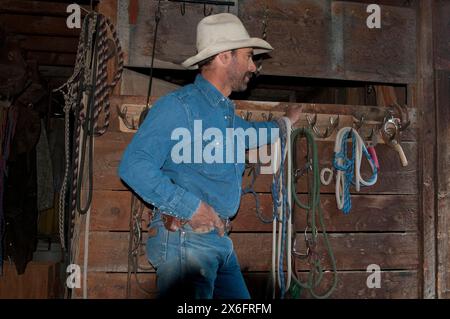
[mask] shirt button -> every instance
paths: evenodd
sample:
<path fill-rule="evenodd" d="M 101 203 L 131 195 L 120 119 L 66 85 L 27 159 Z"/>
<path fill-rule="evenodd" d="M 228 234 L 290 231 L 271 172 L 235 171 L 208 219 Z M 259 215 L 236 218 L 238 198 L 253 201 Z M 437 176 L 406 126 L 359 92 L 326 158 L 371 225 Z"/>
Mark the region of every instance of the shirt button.
<path fill-rule="evenodd" d="M 229 117 L 225 116 L 223 117 L 226 119 Z"/>

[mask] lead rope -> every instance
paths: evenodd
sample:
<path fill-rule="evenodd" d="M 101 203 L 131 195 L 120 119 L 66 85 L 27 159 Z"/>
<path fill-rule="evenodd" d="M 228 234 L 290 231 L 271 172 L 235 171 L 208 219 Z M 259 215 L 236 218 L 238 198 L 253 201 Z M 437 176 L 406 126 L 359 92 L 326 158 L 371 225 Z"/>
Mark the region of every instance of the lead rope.
<path fill-rule="evenodd" d="M 292 220 L 290 196 L 291 188 L 288 183 L 291 181 L 289 175 L 286 182 L 285 162 L 286 156 L 290 153 L 289 149 L 291 125 L 289 118 L 284 117 L 276 120 L 280 130 L 279 138 L 275 144 L 275 162 L 278 162 L 278 156 L 280 159 L 280 165 L 275 173 L 273 177 L 272 189 L 273 207 L 273 227 L 272 250 L 272 266 L 273 298 L 276 297 L 275 283 L 277 282 L 280 289 L 280 298 L 283 299 L 290 286 L 291 268 L 289 264 L 291 263 L 291 245 L 290 240 L 286 240 L 286 237 L 290 238 L 292 229 Z M 286 277 L 283 266 L 285 259 L 288 266 Z M 288 156 L 288 174 L 291 167 L 290 160 Z"/>
<path fill-rule="evenodd" d="M 65 118 L 65 171 L 59 199 L 59 230 L 62 249 L 67 251 L 70 264 L 78 255 L 78 239 L 80 228 L 76 229 L 76 212 L 82 215 L 88 214 L 81 222 L 85 223 L 86 231 L 85 235 L 84 276 L 84 282 L 83 297 L 87 297 L 87 288 L 86 284 L 89 225 L 93 186 L 93 159 L 94 135 L 99 136 L 105 133 L 109 125 L 110 111 L 109 96 L 120 79 L 123 68 L 123 55 L 118 37 L 114 26 L 108 18 L 96 12 L 89 12 L 84 19 L 79 41 L 74 72 L 68 81 L 55 91 L 67 90 L 64 94 L 65 104 L 64 108 Z M 107 63 L 111 56 L 110 48 L 108 44 L 108 28 L 115 46 L 116 70 L 110 84 L 108 80 Z M 87 193 L 83 197 L 86 201 L 82 208 L 82 184 L 87 184 Z M 70 183 L 69 207 L 70 215 L 66 215 L 66 199 Z M 67 224 L 68 241 L 72 238 L 72 244 L 69 251 L 66 245 L 65 230 Z M 68 177 L 71 165 L 73 169 L 72 175 Z M 100 119 L 101 114 L 104 121 L 100 126 Z M 73 125 L 69 124 L 73 118 Z M 87 180 L 85 174 L 87 170 Z M 72 143 L 70 142 L 72 134 Z"/>
<path fill-rule="evenodd" d="M 81 207 L 80 188 L 79 176 L 83 175 L 85 155 L 88 137 L 89 135 L 89 145 L 92 146 L 92 139 L 94 134 L 99 136 L 105 133 L 109 125 L 110 111 L 109 96 L 120 79 L 123 68 L 123 54 L 117 33 L 111 21 L 102 15 L 91 11 L 84 19 L 78 46 L 76 62 L 73 75 L 66 83 L 54 91 L 61 91 L 65 86 L 68 90 L 64 93 L 65 103 L 64 109 L 65 117 L 65 171 L 59 199 L 59 209 L 60 221 L 59 228 L 61 244 L 65 250 L 65 203 L 69 180 L 70 165 L 73 167 L 72 188 L 70 203 L 71 220 L 73 220 L 76 209 L 82 214 L 87 212 L 92 196 L 92 147 L 88 150 L 89 162 L 88 168 L 89 178 L 88 199 L 84 207 Z M 110 85 L 107 81 L 107 62 L 110 57 L 108 53 L 108 38 L 107 31 L 109 27 L 115 46 L 116 64 L 116 72 Z M 81 159 L 79 155 L 80 135 L 83 124 L 86 132 L 83 139 L 83 146 Z M 84 112 L 83 95 L 86 91 L 89 96 L 87 118 Z M 70 118 L 72 114 L 74 122 L 73 127 L 73 152 L 71 148 L 70 138 L 71 132 Z M 99 117 L 103 114 L 103 124 L 99 126 Z M 72 225 L 69 225 L 70 235 L 72 231 Z M 97 27 L 97 18 L 100 22 Z M 81 166 L 80 175 L 78 172 Z"/>
<path fill-rule="evenodd" d="M 302 282 L 297 278 L 296 271 L 291 274 L 294 281 L 292 288 L 293 292 L 298 292 L 300 288 L 307 289 L 314 298 L 321 299 L 328 298 L 336 288 L 337 284 L 337 272 L 336 261 L 329 240 L 324 221 L 322 209 L 320 205 L 320 178 L 317 145 L 314 139 L 314 136 L 310 129 L 299 128 L 292 132 L 291 141 L 291 146 L 294 151 L 299 136 L 305 138 L 307 142 L 307 153 L 312 155 L 312 162 L 311 166 L 313 174 L 312 187 L 308 184 L 308 204 L 303 204 L 297 195 L 295 177 L 295 171 L 291 172 L 293 178 L 291 179 L 292 185 L 292 196 L 294 204 L 303 209 L 307 212 L 306 216 L 307 220 L 306 224 L 305 235 L 307 250 L 305 255 L 298 254 L 295 249 L 295 238 L 294 241 L 294 248 L 292 252 L 296 257 L 304 259 L 307 258 L 310 266 L 306 282 Z M 333 273 L 333 280 L 330 288 L 324 294 L 319 294 L 315 291 L 321 284 L 323 277 L 323 269 L 317 249 L 318 237 L 317 220 L 322 231 L 323 239 L 329 259 L 330 259 Z M 307 232 L 308 226 L 311 230 L 311 238 L 307 239 Z M 295 260 L 294 262 L 294 270 L 295 268 Z"/>
<path fill-rule="evenodd" d="M 366 186 L 372 186 L 377 182 L 378 170 L 372 157 L 367 150 L 365 143 L 356 130 L 350 127 L 344 127 L 337 133 L 335 145 L 334 149 L 333 164 L 337 172 L 336 177 L 335 192 L 338 209 L 342 210 L 344 214 L 348 214 L 350 211 L 352 206 L 351 202 L 350 189 L 351 184 L 353 184 L 359 193 L 361 185 Z M 368 161 L 372 170 L 372 176 L 366 181 L 361 176 L 361 164 L 363 154 Z M 347 157 L 347 140 L 351 137 L 352 143 L 352 153 L 351 158 Z"/>

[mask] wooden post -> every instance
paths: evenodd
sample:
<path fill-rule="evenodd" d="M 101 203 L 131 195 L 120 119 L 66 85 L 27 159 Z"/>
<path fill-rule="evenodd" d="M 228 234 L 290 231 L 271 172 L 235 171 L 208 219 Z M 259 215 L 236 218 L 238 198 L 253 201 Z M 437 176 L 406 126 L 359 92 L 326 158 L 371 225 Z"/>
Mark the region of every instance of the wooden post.
<path fill-rule="evenodd" d="M 426 0 L 420 0 L 417 12 L 417 84 L 416 97 L 417 105 L 422 122 L 419 137 L 418 155 L 419 161 L 419 196 L 421 212 L 421 223 L 422 245 L 421 249 L 423 268 L 419 272 L 422 277 L 422 289 L 421 293 L 422 297 L 427 299 L 436 297 L 436 230 L 435 226 L 436 218 L 436 151 L 435 147 L 436 143 L 436 124 L 434 75 L 433 52 L 433 34 L 432 29 L 433 23 L 433 2 Z"/>

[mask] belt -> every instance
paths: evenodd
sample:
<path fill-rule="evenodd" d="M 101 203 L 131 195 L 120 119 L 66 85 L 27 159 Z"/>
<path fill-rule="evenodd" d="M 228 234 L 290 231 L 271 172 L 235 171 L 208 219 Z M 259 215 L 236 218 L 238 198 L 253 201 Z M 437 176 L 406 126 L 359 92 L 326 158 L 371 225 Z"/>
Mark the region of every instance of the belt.
<path fill-rule="evenodd" d="M 225 233 L 227 233 L 227 234 L 231 231 L 232 227 L 230 218 L 221 218 L 222 221 L 224 226 Z"/>
<path fill-rule="evenodd" d="M 162 218 L 164 225 L 166 229 L 173 232 L 177 231 L 185 225 L 188 221 L 169 215 L 162 213 Z M 222 218 L 223 217 L 220 218 L 224 226 L 224 229 L 225 233 L 229 233 L 231 230 L 231 220 L 228 218 Z"/>

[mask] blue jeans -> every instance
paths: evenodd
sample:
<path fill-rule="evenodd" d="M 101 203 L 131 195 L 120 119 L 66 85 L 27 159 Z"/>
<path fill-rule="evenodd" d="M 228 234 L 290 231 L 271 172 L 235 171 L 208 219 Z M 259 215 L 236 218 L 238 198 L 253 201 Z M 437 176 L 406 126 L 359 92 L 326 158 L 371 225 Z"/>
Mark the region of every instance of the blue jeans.
<path fill-rule="evenodd" d="M 187 223 L 179 231 L 173 232 L 166 230 L 160 217 L 155 217 L 151 224 L 151 228 L 155 228 L 154 233 L 148 238 L 146 247 L 148 259 L 157 272 L 157 284 L 160 298 L 207 299 L 215 298 L 230 299 L 251 299 L 242 275 L 238 261 L 234 250 L 232 241 L 226 233 L 224 237 L 219 236 L 216 230 L 206 233 L 195 233 Z"/>

